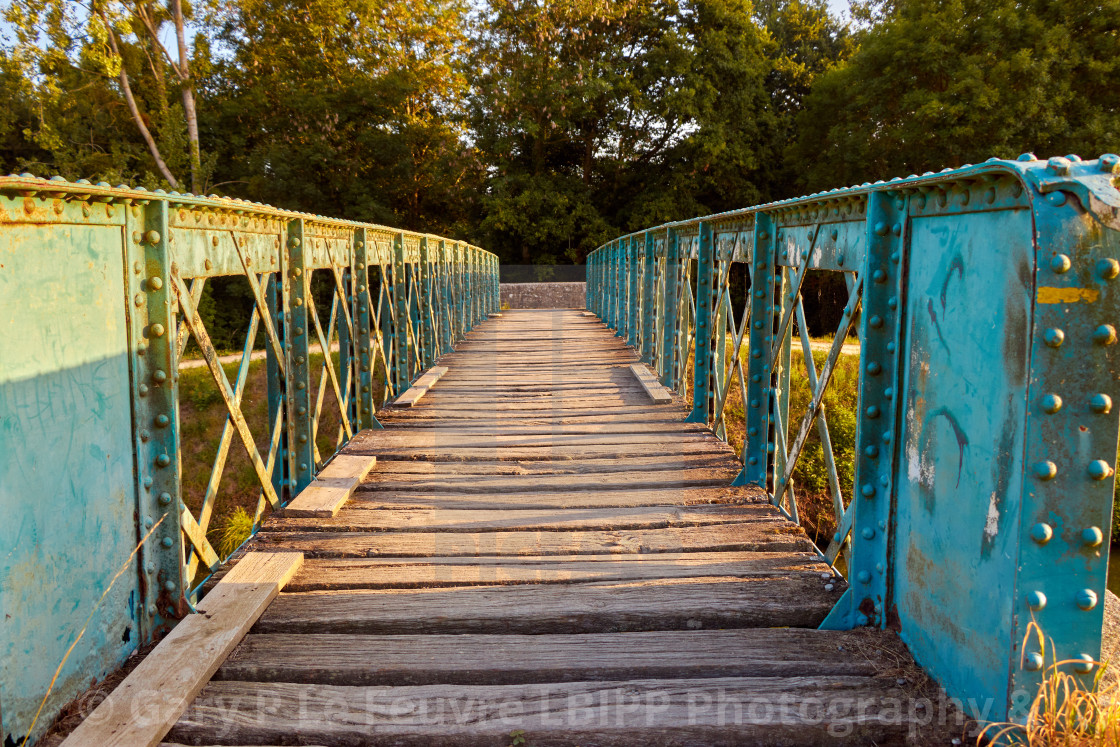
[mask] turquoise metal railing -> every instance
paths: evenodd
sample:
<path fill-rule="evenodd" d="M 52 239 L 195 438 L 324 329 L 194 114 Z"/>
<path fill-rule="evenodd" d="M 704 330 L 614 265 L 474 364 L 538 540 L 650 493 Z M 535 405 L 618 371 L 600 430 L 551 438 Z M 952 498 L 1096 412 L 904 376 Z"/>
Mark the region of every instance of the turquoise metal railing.
<path fill-rule="evenodd" d="M 0 178 L 0 549 L 0 736 L 21 740 L 66 650 L 118 570 L 124 569 L 61 673 L 48 705 L 47 713 L 117 666 L 136 647 L 187 613 L 198 586 L 222 561 L 207 537 L 231 447 L 243 451 L 252 464 L 260 495 L 254 519 L 290 500 L 358 429 L 379 427 L 373 405 L 398 394 L 488 313 L 498 309 L 497 258 L 475 246 L 427 235 L 285 211 L 246 201 L 23 176 Z M 185 497 L 182 490 L 179 363 L 191 338 L 202 352 L 226 414 L 204 494 Z M 209 277 L 244 277 L 252 294 L 252 309 L 236 375 L 228 378 L 197 308 Z M 259 333 L 265 338 L 268 425 L 253 429 L 245 414 L 250 362 Z M 338 429 L 325 434 L 326 407 Z"/>
<path fill-rule="evenodd" d="M 692 394 L 692 418 L 725 435 L 730 391 L 737 390 L 743 405 L 743 467 L 737 483 L 763 486 L 787 515 L 799 518 L 793 475 L 810 430 L 815 426 L 825 455 L 838 532 L 824 552 L 830 562 L 845 551 L 850 586 L 824 625 L 833 629 L 867 625 L 898 628 L 919 662 L 978 717 L 1023 719 L 1045 668 L 1057 660 L 1090 678 L 1099 656 L 1117 450 L 1120 359 L 1116 328 L 1120 321 L 1120 157 L 1109 154 L 1092 161 L 1072 156 L 1041 161 L 1028 153 L 1016 161 L 1000 161 L 832 191 L 652 228 L 611 241 L 588 257 L 588 307 L 636 348 L 667 385 Z M 860 360 L 853 496 L 842 496 L 822 400 L 849 332 L 858 329 Z M 842 272 L 849 297 L 822 368 L 813 359 L 800 288 L 810 272 Z M 790 412 L 791 350 L 800 343 L 812 397 L 805 412 Z M 736 262 L 750 275 L 746 307 L 733 310 L 729 277 Z M 1032 621 L 1054 645 L 1044 652 L 1030 634 Z"/>

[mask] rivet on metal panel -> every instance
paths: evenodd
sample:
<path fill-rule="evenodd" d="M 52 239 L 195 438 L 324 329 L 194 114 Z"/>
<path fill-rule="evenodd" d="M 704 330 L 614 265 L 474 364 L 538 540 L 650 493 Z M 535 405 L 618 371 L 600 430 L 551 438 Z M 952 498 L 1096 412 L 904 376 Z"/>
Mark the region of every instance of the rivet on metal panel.
<path fill-rule="evenodd" d="M 1032 467 L 1032 471 L 1038 479 L 1045 481 L 1053 479 L 1057 474 L 1057 465 L 1053 462 L 1048 460 L 1045 460 L 1034 463 Z"/>
<path fill-rule="evenodd" d="M 155 459 L 157 466 L 161 467 L 165 467 L 170 466 L 171 460 L 169 456 L 165 454 L 161 454 Z"/>
<path fill-rule="evenodd" d="M 1077 672 L 1082 674 L 1086 674 L 1092 671 L 1095 665 L 1095 660 L 1091 655 L 1082 653 L 1073 665 L 1073 669 Z"/>
<path fill-rule="evenodd" d="M 1114 344 L 1117 340 L 1117 332 L 1114 326 L 1110 324 L 1104 324 L 1097 327 L 1093 333 L 1093 340 L 1096 344 L 1105 346 Z"/>
<path fill-rule="evenodd" d="M 1053 328 L 1049 328 L 1044 331 L 1043 337 L 1046 345 L 1054 348 L 1058 348 L 1063 344 L 1065 335 L 1061 329 Z"/>
<path fill-rule="evenodd" d="M 1076 603 L 1079 608 L 1086 611 L 1095 608 L 1098 602 L 1098 597 L 1094 590 L 1088 589 L 1083 589 L 1076 594 Z"/>
<path fill-rule="evenodd" d="M 1099 459 L 1093 461 L 1089 464 L 1088 471 L 1090 477 L 1095 480 L 1104 480 L 1112 476 L 1113 470 L 1109 462 Z"/>
<path fill-rule="evenodd" d="M 1037 523 L 1030 529 L 1030 535 L 1033 541 L 1040 545 L 1044 545 L 1052 539 L 1053 535 L 1053 531 L 1049 524 L 1043 523 Z"/>
<path fill-rule="evenodd" d="M 862 584 L 868 584 L 871 580 L 871 576 L 869 572 L 865 571 L 860 571 L 857 575 L 857 580 Z"/>
<path fill-rule="evenodd" d="M 1042 399 L 1042 408 L 1045 412 L 1053 414 L 1057 412 L 1062 408 L 1063 402 L 1062 398 L 1056 394 L 1047 394 Z"/>
<path fill-rule="evenodd" d="M 1083 546 L 1092 548 L 1100 546 L 1103 542 L 1103 531 L 1098 527 L 1093 526 L 1083 530 L 1081 534 L 1081 539 Z"/>
<path fill-rule="evenodd" d="M 1120 263 L 1117 259 L 1111 258 L 1106 258 L 1099 261 L 1096 266 L 1097 274 L 1103 279 L 1109 280 L 1114 279 L 1120 274 Z"/>
<path fill-rule="evenodd" d="M 1029 671 L 1037 671 L 1041 670 L 1044 664 L 1044 659 L 1042 655 L 1036 651 L 1025 656 L 1024 659 L 1023 668 Z"/>
<path fill-rule="evenodd" d="M 1072 265 L 1070 257 L 1064 254 L 1058 254 L 1053 257 L 1050 263 L 1051 270 L 1055 273 L 1062 274 L 1068 271 Z"/>
<path fill-rule="evenodd" d="M 1039 611 L 1045 608 L 1047 603 L 1047 596 L 1041 591 L 1036 590 L 1028 593 L 1026 597 L 1026 602 L 1030 610 Z"/>

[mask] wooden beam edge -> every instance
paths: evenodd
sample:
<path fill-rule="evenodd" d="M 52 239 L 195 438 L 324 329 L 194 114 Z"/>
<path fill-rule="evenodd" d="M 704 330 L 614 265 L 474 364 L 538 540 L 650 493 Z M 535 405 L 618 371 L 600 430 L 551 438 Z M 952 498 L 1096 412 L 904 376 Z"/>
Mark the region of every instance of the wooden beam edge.
<path fill-rule="evenodd" d="M 286 518 L 334 518 L 376 464 L 376 457 L 361 455 L 365 463 L 345 475 L 334 475 L 328 478 L 318 478 L 311 483 L 278 514 Z"/>
<path fill-rule="evenodd" d="M 659 383 L 644 364 L 639 363 L 630 365 L 630 371 L 641 385 L 653 402 L 658 404 L 671 402 L 672 398 L 664 386 Z"/>
<path fill-rule="evenodd" d="M 157 747 L 193 700 L 269 605 L 302 567 L 304 556 L 299 552 L 250 552 L 199 603 L 199 611 L 181 621 L 80 725 L 62 742 L 62 747 Z"/>
<path fill-rule="evenodd" d="M 414 384 L 392 403 L 392 407 L 411 407 L 416 405 L 420 400 L 448 371 L 448 367 L 442 366 L 436 366 L 431 368 L 419 377 Z"/>

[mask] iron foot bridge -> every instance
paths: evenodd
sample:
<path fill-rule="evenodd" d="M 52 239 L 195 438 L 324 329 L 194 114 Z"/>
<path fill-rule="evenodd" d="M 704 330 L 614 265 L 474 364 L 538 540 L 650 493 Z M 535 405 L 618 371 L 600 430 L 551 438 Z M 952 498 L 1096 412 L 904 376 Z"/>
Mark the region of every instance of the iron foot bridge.
<path fill-rule="evenodd" d="M 239 200 L 22 176 L 0 178 L 0 729 L 5 744 L 128 745 L 425 745 L 928 744 L 960 734 L 961 721 L 1025 723 L 1044 679 L 1062 671 L 1091 687 L 1112 649 L 1102 643 L 1118 434 L 1120 283 L 1120 157 L 1038 159 L 1026 156 L 833 191 L 643 230 L 608 243 L 588 257 L 588 309 L 499 310 L 497 257 L 452 239 L 284 211 Z M 211 339 L 213 287 L 224 282 L 242 286 L 242 354 L 231 364 Z M 826 281 L 848 292 L 828 350 L 809 337 L 808 289 Z M 217 542 L 239 508 L 252 536 L 232 553 Z M 797 469 L 812 459 L 822 468 L 818 489 Z M 854 390 L 851 412 L 834 404 L 841 386 Z"/>

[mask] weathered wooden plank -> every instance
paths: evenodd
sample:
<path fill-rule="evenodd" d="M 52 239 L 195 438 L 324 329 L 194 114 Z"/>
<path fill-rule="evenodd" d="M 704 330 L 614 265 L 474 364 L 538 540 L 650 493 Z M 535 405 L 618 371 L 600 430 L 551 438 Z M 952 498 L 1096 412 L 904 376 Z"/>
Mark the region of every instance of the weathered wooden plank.
<path fill-rule="evenodd" d="M 569 584 L 582 582 L 705 577 L 791 577 L 828 573 L 828 567 L 813 554 L 787 552 L 774 553 L 756 552 L 737 552 L 593 555 L 453 557 L 430 557 L 423 560 L 367 559 L 308 559 L 301 573 L 288 584 L 291 591 L 336 590 L 366 588 L 413 588 L 429 586 L 463 586 L 519 584 Z"/>
<path fill-rule="evenodd" d="M 550 460 L 498 460 L 479 462 L 448 462 L 383 460 L 377 468 L 380 475 L 469 475 L 533 475 L 556 474 L 597 474 L 638 470 L 650 472 L 671 472 L 682 469 L 711 468 L 727 468 L 727 455 L 722 453 L 701 453 L 697 454 L 682 454 L 675 458 L 651 457 L 633 457 L 622 459 Z"/>
<path fill-rule="evenodd" d="M 365 491 L 361 485 L 352 496 L 352 507 L 425 508 L 465 508 L 494 510 L 513 509 L 557 509 L 714 504 L 755 503 L 766 500 L 758 488 L 723 486 L 725 487 L 596 491 L 568 491 L 550 492 L 538 491 L 497 494 L 394 492 L 382 491 Z"/>
<path fill-rule="evenodd" d="M 391 403 L 396 407 L 411 407 L 417 404 L 420 400 L 449 369 L 445 366 L 437 366 L 430 369 L 421 376 L 403 393 Z"/>
<path fill-rule="evenodd" d="M 545 510 L 531 510 L 391 509 L 362 507 L 346 508 L 332 519 L 314 519 L 278 518 L 268 522 L 262 531 L 439 531 L 448 532 L 471 531 L 548 531 L 649 529 L 688 526 L 706 526 L 750 521 L 761 524 L 777 523 L 788 528 L 790 524 L 769 504 L 721 505 Z"/>
<path fill-rule="evenodd" d="M 501 435 L 550 435 L 554 434 L 575 435 L 654 433 L 664 434 L 665 439 L 673 439 L 682 434 L 706 434 L 702 425 L 693 423 L 687 424 L 668 422 L 626 423 L 529 424 L 517 424 L 506 421 L 499 424 L 486 421 L 470 423 L 461 421 L 464 425 L 455 429 L 455 433 L 484 436 Z M 428 421 L 413 421 L 405 423 L 393 421 L 393 425 L 402 429 L 450 432 L 444 420 L 430 420 Z"/>
<path fill-rule="evenodd" d="M 293 517 L 332 517 L 337 513 L 376 464 L 376 457 L 350 454 L 340 454 L 282 511 L 283 515 Z"/>
<path fill-rule="evenodd" d="M 635 553 L 744 552 L 812 552 L 814 547 L 801 530 L 779 521 L 649 529 L 581 531 L 423 532 L 293 532 L 271 531 L 261 534 L 255 546 L 262 550 L 281 549 L 303 552 L 307 558 L 348 558 L 393 557 L 399 558 L 505 556 L 598 555 Z"/>
<path fill-rule="evenodd" d="M 672 460 L 687 454 L 702 454 L 724 455 L 733 460 L 734 455 L 726 444 L 718 442 L 703 442 L 683 444 L 667 443 L 630 443 L 520 446 L 447 446 L 439 444 L 395 446 L 366 441 L 348 448 L 355 453 L 378 455 L 379 463 L 385 460 L 412 461 L 496 461 L 614 459 L 621 459 L 633 456 L 661 456 Z"/>
<path fill-rule="evenodd" d="M 133 747 L 158 744 L 201 689 L 272 600 L 302 566 L 302 554 L 289 553 L 248 553 L 198 605 L 198 613 L 182 620 L 64 742 L 67 747 Z M 135 717 L 141 711 L 146 718 Z"/>
<path fill-rule="evenodd" d="M 449 635 L 252 634 L 246 637 L 216 674 L 215 680 L 311 683 L 358 686 L 380 685 L 471 684 L 483 685 L 682 678 L 874 675 L 881 667 L 861 654 L 868 637 L 861 632 L 785 629 L 583 633 L 579 634 L 507 635 L 481 634 Z M 846 657 L 836 655 L 846 648 L 852 653 Z"/>
<path fill-rule="evenodd" d="M 889 678 L 841 675 L 826 677 L 782 677 L 632 680 L 627 682 L 544 683 L 532 685 L 430 685 L 390 688 L 287 683 L 214 682 L 207 687 L 172 731 L 171 738 L 194 743 L 217 740 L 325 741 L 333 745 L 508 745 L 511 731 L 523 731 L 528 742 L 538 746 L 590 744 L 606 747 L 617 745 L 819 745 L 841 734 L 855 744 L 902 744 L 911 728 L 921 728 L 899 705 L 906 694 Z"/>
<path fill-rule="evenodd" d="M 630 366 L 630 370 L 645 391 L 649 398 L 656 403 L 668 403 L 672 401 L 672 397 L 669 391 L 657 380 L 643 363 L 638 363 Z"/>
<path fill-rule="evenodd" d="M 695 487 L 722 487 L 731 483 L 739 470 L 725 466 L 714 468 L 681 469 L 674 472 L 654 471 L 643 471 L 608 473 L 594 475 L 578 474 L 546 475 L 496 475 L 492 476 L 470 475 L 396 475 L 385 473 L 375 473 L 360 486 L 362 491 L 377 491 L 476 494 L 567 491 L 602 491 L 619 489 L 642 490 L 677 489 Z"/>
<path fill-rule="evenodd" d="M 257 623 L 254 632 L 316 633 L 321 632 L 384 634 L 401 633 L 522 633 L 526 634 L 748 628 L 788 626 L 815 628 L 822 622 L 846 586 L 838 578 L 827 591 L 820 574 L 778 578 L 703 577 L 553 585 L 442 587 L 414 589 L 325 591 L 281 594 Z"/>

